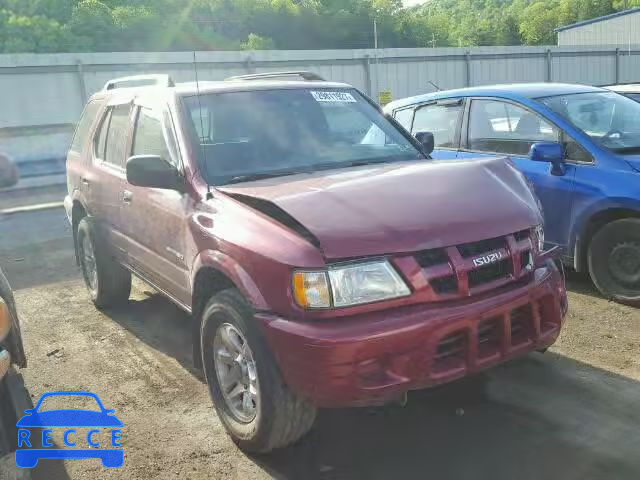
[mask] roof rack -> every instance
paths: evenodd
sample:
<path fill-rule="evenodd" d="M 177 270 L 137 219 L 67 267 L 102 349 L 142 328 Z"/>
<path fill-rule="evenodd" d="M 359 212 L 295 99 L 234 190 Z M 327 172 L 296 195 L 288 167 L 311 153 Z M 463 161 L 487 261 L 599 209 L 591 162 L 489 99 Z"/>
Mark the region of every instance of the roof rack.
<path fill-rule="evenodd" d="M 154 74 L 152 75 L 140 75 L 116 78 L 108 81 L 103 88 L 103 91 L 112 90 L 118 88 L 126 88 L 128 83 L 132 83 L 134 84 L 127 87 L 135 87 L 153 85 L 157 86 L 172 87 L 176 85 L 168 74 Z"/>
<path fill-rule="evenodd" d="M 301 78 L 306 81 L 326 81 L 324 78 L 312 72 L 306 71 L 285 71 L 281 72 L 268 72 L 236 76 L 225 79 L 227 81 L 247 81 L 280 78 L 292 77 L 296 76 Z"/>

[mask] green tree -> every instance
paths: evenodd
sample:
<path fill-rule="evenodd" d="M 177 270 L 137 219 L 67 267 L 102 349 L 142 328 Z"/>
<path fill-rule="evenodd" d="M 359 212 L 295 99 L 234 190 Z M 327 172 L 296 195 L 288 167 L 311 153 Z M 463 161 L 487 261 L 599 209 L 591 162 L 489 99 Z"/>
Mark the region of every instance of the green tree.
<path fill-rule="evenodd" d="M 66 35 L 64 29 L 57 21 L 41 16 L 23 16 L 14 14 L 4 11 L 4 14 L 0 16 L 1 30 L 0 40 L 2 43 L 2 50 L 6 53 L 31 52 L 42 52 L 47 53 L 63 51 L 66 43 Z"/>
<path fill-rule="evenodd" d="M 114 20 L 111 9 L 103 3 L 97 0 L 81 0 L 74 8 L 70 19 L 66 26 L 70 36 L 73 40 L 71 46 L 78 51 L 104 51 L 117 50 L 117 42 L 114 42 L 115 26 Z"/>
<path fill-rule="evenodd" d="M 408 47 L 543 44 L 555 44 L 554 28 L 631 7 L 640 5 L 640 0 L 430 0 L 418 7 L 404 8 L 401 0 L 0 0 L 0 50 L 6 52 L 101 51 L 138 50 L 170 50 L 263 49 L 267 48 L 294 49 L 371 48 L 374 44 L 373 23 L 375 18 L 380 47 Z"/>
<path fill-rule="evenodd" d="M 244 50 L 266 50 L 274 48 L 274 43 L 272 39 L 268 38 L 262 37 L 251 32 L 248 36 L 246 41 L 241 43 L 241 48 Z"/>
<path fill-rule="evenodd" d="M 519 30 L 524 43 L 532 45 L 551 44 L 555 44 L 555 36 L 554 29 L 559 26 L 558 21 L 559 18 L 557 6 L 543 1 L 539 1 L 526 8 L 523 12 Z"/>

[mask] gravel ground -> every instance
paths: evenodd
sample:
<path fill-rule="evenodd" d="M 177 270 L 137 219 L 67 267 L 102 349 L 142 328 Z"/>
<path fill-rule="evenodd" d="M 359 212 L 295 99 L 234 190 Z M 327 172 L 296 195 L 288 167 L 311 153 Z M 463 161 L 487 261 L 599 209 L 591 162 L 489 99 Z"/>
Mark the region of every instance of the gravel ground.
<path fill-rule="evenodd" d="M 42 461 L 34 471 L 34 478 L 50 479 L 157 478 L 230 479 L 279 478 L 333 480 L 350 478 L 379 479 L 395 478 L 520 479 L 561 478 L 566 479 L 640 479 L 640 311 L 600 299 L 585 277 L 570 275 L 570 311 L 566 326 L 557 344 L 547 354 L 534 354 L 487 372 L 481 390 L 475 382 L 455 384 L 431 391 L 411 393 L 406 408 L 323 410 L 311 434 L 297 445 L 269 456 L 246 456 L 228 438 L 214 412 L 201 374 L 192 367 L 189 318 L 141 282 L 136 282 L 130 304 L 124 309 L 102 313 L 92 307 L 74 264 L 69 232 L 62 209 L 0 217 L 0 263 L 15 289 L 30 366 L 22 372 L 34 401 L 47 391 L 68 389 L 94 391 L 123 422 L 124 468 L 106 471 L 98 460 Z"/>

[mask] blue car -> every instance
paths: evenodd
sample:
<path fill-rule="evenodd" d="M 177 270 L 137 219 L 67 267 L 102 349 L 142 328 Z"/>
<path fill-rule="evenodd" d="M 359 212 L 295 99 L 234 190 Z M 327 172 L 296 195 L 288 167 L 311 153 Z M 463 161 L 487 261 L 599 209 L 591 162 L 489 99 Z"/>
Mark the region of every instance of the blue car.
<path fill-rule="evenodd" d="M 34 408 L 25 410 L 25 414 L 17 423 L 18 429 L 26 430 L 30 428 L 61 428 L 70 429 L 76 427 L 91 427 L 119 429 L 124 425 L 114 414 L 114 410 L 106 409 L 96 394 L 87 392 L 61 391 L 43 394 Z M 36 466 L 39 459 L 83 459 L 94 458 L 101 459 L 103 466 L 109 468 L 117 468 L 123 465 L 124 461 L 123 449 L 94 448 L 97 444 L 90 448 L 67 448 L 63 449 L 51 448 L 32 448 L 30 442 L 19 442 L 19 447 L 15 453 L 15 461 L 18 466 L 24 468 L 31 468 Z M 40 407 L 45 399 L 59 396 L 81 396 L 93 398 L 96 402 L 100 410 L 68 409 L 49 410 L 40 412 Z M 87 441 L 91 443 L 91 437 L 87 437 Z M 27 443 L 27 447 L 21 443 Z"/>
<path fill-rule="evenodd" d="M 603 295 L 624 303 L 640 305 L 640 104 L 626 97 L 602 88 L 569 84 L 538 83 L 488 86 L 436 92 L 395 101 L 384 107 L 386 112 L 413 134 L 431 131 L 436 146 L 432 158 L 442 160 L 461 160 L 500 155 L 508 156 L 530 181 L 538 196 L 544 212 L 545 245 L 561 247 L 564 262 L 578 271 L 588 271 L 594 283 Z"/>

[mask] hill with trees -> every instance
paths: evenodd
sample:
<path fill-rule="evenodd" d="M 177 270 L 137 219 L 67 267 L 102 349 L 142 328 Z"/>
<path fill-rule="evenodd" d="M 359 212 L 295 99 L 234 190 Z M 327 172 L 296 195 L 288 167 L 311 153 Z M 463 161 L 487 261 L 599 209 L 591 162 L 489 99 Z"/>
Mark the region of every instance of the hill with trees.
<path fill-rule="evenodd" d="M 0 0 L 0 53 L 38 52 L 149 51 L 267 49 L 320 49 L 371 48 L 373 44 L 373 20 L 377 20 L 379 47 L 412 47 L 541 44 L 554 44 L 556 27 L 640 5 L 640 0 L 431 0 L 417 7 L 403 8 L 402 0 Z"/>

